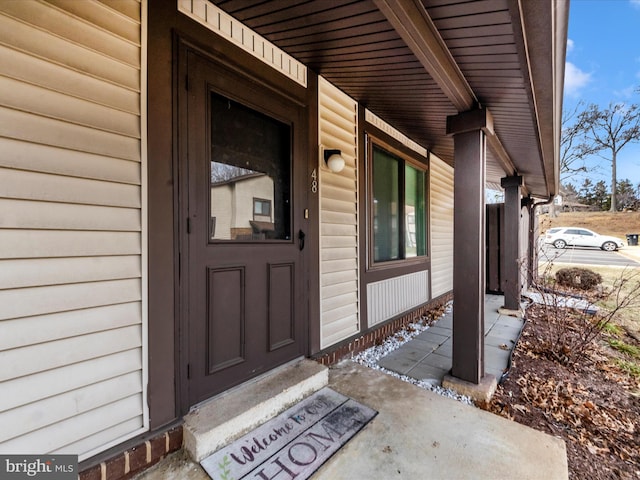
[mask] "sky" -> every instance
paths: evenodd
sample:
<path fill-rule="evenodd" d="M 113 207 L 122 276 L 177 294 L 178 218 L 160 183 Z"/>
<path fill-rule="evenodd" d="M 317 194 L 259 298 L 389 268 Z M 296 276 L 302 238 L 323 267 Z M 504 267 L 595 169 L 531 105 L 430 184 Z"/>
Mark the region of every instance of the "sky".
<path fill-rule="evenodd" d="M 564 95 L 564 112 L 571 111 L 578 102 L 593 103 L 605 108 L 612 102 L 640 103 L 640 93 L 634 93 L 640 86 L 640 0 L 571 0 L 570 9 Z M 617 174 L 618 181 L 627 178 L 636 186 L 640 183 L 640 143 L 628 144 L 618 155 Z M 587 159 L 588 176 L 594 183 L 603 179 L 608 186 L 611 180 L 611 164 L 598 156 Z M 584 176 L 561 177 L 562 184 L 569 181 L 578 187 L 583 183 Z"/>

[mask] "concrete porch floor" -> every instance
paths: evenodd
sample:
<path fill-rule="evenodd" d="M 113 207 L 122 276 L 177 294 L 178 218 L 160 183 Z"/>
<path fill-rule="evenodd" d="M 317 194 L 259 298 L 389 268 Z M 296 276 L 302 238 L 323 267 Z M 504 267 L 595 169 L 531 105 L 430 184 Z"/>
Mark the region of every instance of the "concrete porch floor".
<path fill-rule="evenodd" d="M 402 375 L 406 375 L 417 380 L 426 380 L 435 385 L 441 385 L 443 377 L 450 372 L 452 366 L 453 320 L 453 312 L 449 311 L 432 326 L 396 350 L 383 357 L 378 363 L 382 367 Z M 524 319 L 502 314 L 498 311 L 504 305 L 504 297 L 500 295 L 488 295 L 485 298 L 485 372 L 494 376 L 499 381 L 509 365 L 510 356 L 522 329 L 524 325 Z"/>
<path fill-rule="evenodd" d="M 436 479 L 568 479 L 568 470 L 565 443 L 559 439 L 479 409 L 439 395 L 347 360 L 330 369 L 328 386 L 378 411 L 379 415 L 323 465 L 311 478 L 317 480 Z M 168 457 L 159 464 L 136 478 L 140 480 L 177 479 L 205 480 L 209 478 L 201 467 L 179 452 Z"/>
<path fill-rule="evenodd" d="M 329 460 L 312 478 L 320 480 L 393 479 L 568 479 L 568 470 L 565 443 L 559 439 L 479 409 L 439 395 L 346 360 L 330 371 L 330 387 L 378 411 L 378 416 Z"/>

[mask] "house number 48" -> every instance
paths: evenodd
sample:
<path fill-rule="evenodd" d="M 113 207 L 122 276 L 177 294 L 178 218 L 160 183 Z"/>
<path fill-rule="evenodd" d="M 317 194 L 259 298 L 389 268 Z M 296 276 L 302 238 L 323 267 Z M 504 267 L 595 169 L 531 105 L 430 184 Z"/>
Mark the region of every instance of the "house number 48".
<path fill-rule="evenodd" d="M 311 190 L 313 194 L 317 193 L 318 189 L 317 171 L 314 168 L 311 174 Z"/>

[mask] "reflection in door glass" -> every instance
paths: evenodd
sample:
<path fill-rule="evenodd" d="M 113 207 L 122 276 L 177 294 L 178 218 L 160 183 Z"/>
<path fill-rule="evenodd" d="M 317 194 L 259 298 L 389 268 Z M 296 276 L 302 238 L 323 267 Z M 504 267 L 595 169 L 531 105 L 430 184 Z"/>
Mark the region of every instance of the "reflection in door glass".
<path fill-rule="evenodd" d="M 211 111 L 210 212 L 210 239 L 215 240 L 249 241 L 286 240 L 291 239 L 291 190 L 290 186 L 291 168 L 291 127 L 279 121 L 218 94 L 211 92 Z"/>

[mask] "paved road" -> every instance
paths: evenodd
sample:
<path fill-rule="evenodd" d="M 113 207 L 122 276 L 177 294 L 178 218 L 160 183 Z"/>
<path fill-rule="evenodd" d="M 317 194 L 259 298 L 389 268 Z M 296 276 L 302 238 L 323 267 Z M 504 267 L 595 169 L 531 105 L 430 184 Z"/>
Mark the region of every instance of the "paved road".
<path fill-rule="evenodd" d="M 549 245 L 542 245 L 539 256 L 540 262 L 551 261 L 561 263 L 566 263 L 587 265 L 640 267 L 640 263 L 624 256 L 616 252 L 606 252 L 597 248 L 575 247 L 571 247 L 561 250 Z"/>

